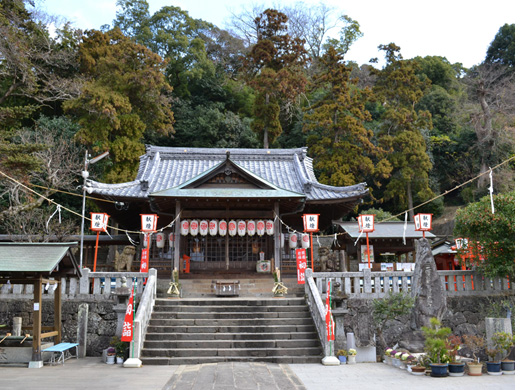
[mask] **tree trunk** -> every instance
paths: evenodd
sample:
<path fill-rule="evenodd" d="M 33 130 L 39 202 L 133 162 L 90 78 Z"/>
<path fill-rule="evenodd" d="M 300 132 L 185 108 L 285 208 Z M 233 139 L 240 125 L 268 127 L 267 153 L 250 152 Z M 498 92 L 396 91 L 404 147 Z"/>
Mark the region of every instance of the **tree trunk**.
<path fill-rule="evenodd" d="M 412 221 L 414 217 L 413 202 L 412 190 L 411 181 L 408 181 L 407 184 L 407 195 L 409 214 L 409 220 Z"/>

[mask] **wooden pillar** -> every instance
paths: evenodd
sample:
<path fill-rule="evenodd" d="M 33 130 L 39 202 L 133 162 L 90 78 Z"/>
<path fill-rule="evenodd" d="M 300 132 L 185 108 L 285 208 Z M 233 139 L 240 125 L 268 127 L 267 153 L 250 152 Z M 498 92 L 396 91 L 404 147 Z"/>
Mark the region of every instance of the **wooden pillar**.
<path fill-rule="evenodd" d="M 229 260 L 229 234 L 226 234 L 225 239 L 225 262 L 226 270 L 229 270 L 230 261 Z"/>
<path fill-rule="evenodd" d="M 178 220 L 175 221 L 174 226 L 174 268 L 175 268 L 180 271 L 179 272 L 179 276 L 181 271 L 180 264 L 180 224 L 181 216 L 180 214 L 181 210 L 181 206 L 180 201 L 176 201 L 176 208 L 175 215 L 178 216 Z"/>
<path fill-rule="evenodd" d="M 62 309 L 61 286 L 61 279 L 56 282 L 57 286 L 54 292 L 54 331 L 57 331 L 58 333 L 54 338 L 54 343 L 57 344 L 61 343 L 62 339 L 62 325 L 61 327 L 62 319 Z"/>
<path fill-rule="evenodd" d="M 279 216 L 279 202 L 275 202 L 274 209 L 275 216 L 274 217 L 275 222 L 274 223 L 274 265 L 275 269 L 277 268 L 281 270 L 281 247 L 280 242 L 282 231 L 281 226 L 281 222 L 279 218 L 276 218 L 276 216 Z"/>
<path fill-rule="evenodd" d="M 33 314 L 33 346 L 32 357 L 31 361 L 36 362 L 42 362 L 41 345 L 41 333 L 42 311 L 42 279 L 41 274 L 34 284 L 34 291 Z"/>

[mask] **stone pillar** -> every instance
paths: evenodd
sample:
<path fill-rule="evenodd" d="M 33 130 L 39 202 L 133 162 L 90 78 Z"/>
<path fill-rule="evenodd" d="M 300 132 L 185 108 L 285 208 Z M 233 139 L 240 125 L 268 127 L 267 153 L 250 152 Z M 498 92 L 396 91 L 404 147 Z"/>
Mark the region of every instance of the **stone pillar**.
<path fill-rule="evenodd" d="M 21 331 L 22 327 L 22 317 L 13 317 L 13 324 L 12 335 L 15 336 L 20 336 L 22 335 Z"/>
<path fill-rule="evenodd" d="M 89 307 L 87 303 L 81 303 L 78 308 L 78 320 L 77 339 L 78 345 L 79 343 L 78 350 L 78 357 L 82 358 L 86 357 L 87 334 L 88 326 L 88 315 Z"/>
<path fill-rule="evenodd" d="M 442 321 L 442 319 L 447 309 L 447 305 L 446 294 L 443 281 L 438 274 L 434 258 L 433 257 L 429 241 L 425 237 L 415 241 L 416 264 L 413 276 L 411 294 L 415 299 L 415 303 L 412 312 L 411 325 L 412 329 L 419 329 L 423 326 L 430 326 L 430 318 L 435 317 Z"/>
<path fill-rule="evenodd" d="M 131 289 L 128 287 L 120 287 L 115 289 L 115 294 L 117 297 L 117 303 L 114 307 L 114 311 L 117 315 L 117 320 L 116 335 L 119 339 L 121 337 L 123 328 L 124 320 L 128 304 L 128 301 L 131 294 Z"/>
<path fill-rule="evenodd" d="M 490 349 L 494 349 L 494 344 L 491 339 L 494 334 L 498 332 L 504 332 L 512 334 L 512 326 L 510 318 L 492 318 L 486 317 L 485 319 L 486 339 L 487 343 L 486 344 L 486 348 Z"/>

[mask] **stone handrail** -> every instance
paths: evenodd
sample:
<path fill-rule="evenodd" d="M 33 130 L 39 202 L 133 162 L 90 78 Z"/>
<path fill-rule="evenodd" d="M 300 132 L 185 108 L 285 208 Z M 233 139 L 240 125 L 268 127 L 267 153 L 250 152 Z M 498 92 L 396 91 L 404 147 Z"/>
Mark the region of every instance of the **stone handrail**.
<path fill-rule="evenodd" d="M 371 299 L 384 297 L 391 292 L 411 292 L 414 272 L 390 271 L 373 272 L 366 269 L 361 272 L 310 272 L 322 299 L 325 299 L 326 291 L 326 280 L 332 279 L 331 295 L 337 298 L 366 298 Z M 457 271 L 437 271 L 445 281 L 444 286 L 447 296 L 503 294 L 505 292 L 514 292 L 514 284 L 503 278 L 487 278 L 474 271 Z M 370 286 L 369 290 L 364 286 Z"/>
<path fill-rule="evenodd" d="M 321 295 L 315 283 L 312 270 L 307 267 L 305 274 L 306 281 L 305 286 L 306 298 L 316 329 L 317 329 L 323 351 L 326 356 L 334 356 L 334 351 L 330 351 L 327 340 L 326 317 L 325 307 L 323 303 Z"/>
<path fill-rule="evenodd" d="M 140 300 L 139 307 L 136 313 L 134 321 L 134 344 L 133 357 L 139 357 L 144 344 L 144 340 L 147 329 L 152 313 L 155 302 L 157 290 L 157 270 L 153 269 L 150 269 L 146 286 Z"/>
<path fill-rule="evenodd" d="M 92 272 L 87 268 L 83 268 L 81 279 L 75 278 L 61 278 L 61 295 L 63 300 L 74 299 L 104 300 L 111 296 L 115 289 L 122 286 L 122 279 L 124 276 L 127 280 L 127 284 L 130 288 L 134 277 L 137 281 L 135 295 L 139 296 L 143 293 L 145 280 L 149 275 L 148 273 L 132 272 Z M 10 285 L 4 284 L 0 289 L 0 298 L 5 299 L 33 299 L 34 285 L 30 284 L 24 285 L 16 284 Z M 47 290 L 43 286 L 43 298 L 52 298 L 52 287 Z"/>

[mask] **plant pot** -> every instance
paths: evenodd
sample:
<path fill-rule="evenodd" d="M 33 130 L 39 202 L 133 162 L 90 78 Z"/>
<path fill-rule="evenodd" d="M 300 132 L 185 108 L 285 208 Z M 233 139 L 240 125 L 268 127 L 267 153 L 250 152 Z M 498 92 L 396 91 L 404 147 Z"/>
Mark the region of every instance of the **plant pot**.
<path fill-rule="evenodd" d="M 463 376 L 464 374 L 465 364 L 463 363 L 449 363 L 448 366 L 448 372 L 449 376 Z"/>
<path fill-rule="evenodd" d="M 421 375 L 425 375 L 426 368 L 422 366 L 411 366 L 411 371 L 412 375 L 417 375 L 417 376 Z"/>
<path fill-rule="evenodd" d="M 122 357 L 116 357 L 116 363 L 119 364 L 123 364 L 124 362 L 124 358 Z"/>
<path fill-rule="evenodd" d="M 338 356 L 338 358 L 340 362 L 340 364 L 346 364 L 347 360 L 347 357 L 345 356 Z"/>
<path fill-rule="evenodd" d="M 431 377 L 447 377 L 448 375 L 448 364 L 446 363 L 436 363 L 434 364 L 430 364 L 431 370 Z"/>
<path fill-rule="evenodd" d="M 392 358 L 392 365 L 398 368 L 399 366 L 400 368 L 400 359 L 394 358 Z"/>
<path fill-rule="evenodd" d="M 502 375 L 501 366 L 501 362 L 492 362 L 488 361 L 487 363 L 486 361 L 487 373 L 490 375 Z"/>
<path fill-rule="evenodd" d="M 114 364 L 115 362 L 115 355 L 107 355 L 106 365 L 107 364 Z"/>
<path fill-rule="evenodd" d="M 467 364 L 469 371 L 468 375 L 473 376 L 481 376 L 482 374 L 482 363 L 469 363 Z"/>
<path fill-rule="evenodd" d="M 501 362 L 501 368 L 504 375 L 514 375 L 515 371 L 515 361 L 511 360 L 506 360 Z"/>
<path fill-rule="evenodd" d="M 352 355 L 349 355 L 348 358 L 348 364 L 355 364 L 356 362 L 356 356 Z"/>

